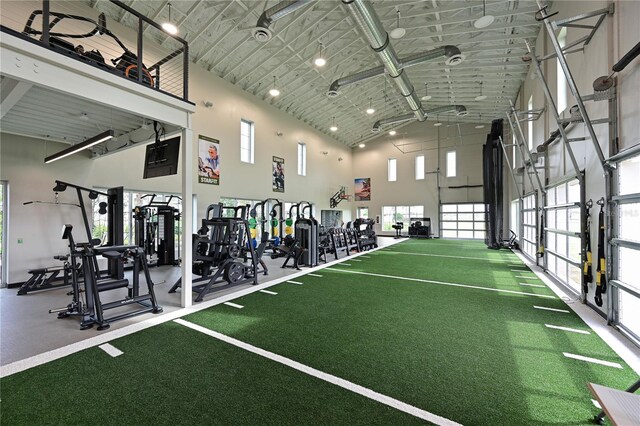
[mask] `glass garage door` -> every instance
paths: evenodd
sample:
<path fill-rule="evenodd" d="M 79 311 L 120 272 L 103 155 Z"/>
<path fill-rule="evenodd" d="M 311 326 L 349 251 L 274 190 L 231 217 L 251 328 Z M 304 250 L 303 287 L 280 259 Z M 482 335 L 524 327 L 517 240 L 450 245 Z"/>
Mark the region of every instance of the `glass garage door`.
<path fill-rule="evenodd" d="M 537 222 L 538 218 L 537 211 L 537 198 L 535 192 L 524 196 L 522 202 L 521 216 L 522 218 L 521 248 L 523 253 L 533 261 L 535 262 L 537 250 Z"/>
<path fill-rule="evenodd" d="M 562 283 L 577 293 L 581 293 L 581 206 L 581 189 L 578 179 L 573 179 L 567 182 L 547 187 L 544 230 L 545 234 L 545 244 L 546 268 L 549 273 Z M 597 210 L 594 216 L 597 221 Z"/>
<path fill-rule="evenodd" d="M 485 205 L 482 203 L 462 203 L 460 204 L 441 204 L 440 221 L 441 237 L 446 238 L 484 239 L 485 235 Z"/>
<path fill-rule="evenodd" d="M 640 200 L 640 153 L 632 157 L 618 163 L 617 172 L 617 196 L 613 196 L 614 225 L 612 231 L 612 242 L 611 253 L 613 258 L 612 273 L 614 279 L 611 283 L 612 291 L 610 295 L 611 301 L 609 314 L 615 324 L 640 342 Z"/>

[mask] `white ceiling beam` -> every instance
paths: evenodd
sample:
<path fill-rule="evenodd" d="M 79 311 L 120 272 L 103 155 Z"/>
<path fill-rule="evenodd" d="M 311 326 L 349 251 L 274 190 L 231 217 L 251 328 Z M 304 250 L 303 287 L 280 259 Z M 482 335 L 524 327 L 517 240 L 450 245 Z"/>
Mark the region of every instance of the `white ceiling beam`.
<path fill-rule="evenodd" d="M 3 118 L 23 97 L 33 86 L 33 84 L 21 81 L 6 77 L 4 77 L 0 86 L 0 118 Z"/>

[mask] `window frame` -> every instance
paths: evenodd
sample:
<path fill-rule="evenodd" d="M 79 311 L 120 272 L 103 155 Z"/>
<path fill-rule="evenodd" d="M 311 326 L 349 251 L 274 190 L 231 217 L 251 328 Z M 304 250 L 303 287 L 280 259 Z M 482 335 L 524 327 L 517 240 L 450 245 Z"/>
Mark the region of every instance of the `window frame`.
<path fill-rule="evenodd" d="M 255 164 L 255 123 L 252 121 L 242 118 L 241 117 L 240 138 L 240 162 L 250 164 Z M 243 126 L 244 124 L 248 125 L 249 129 L 248 142 L 249 147 L 245 147 L 245 136 L 243 132 Z M 248 161 L 243 159 L 243 154 L 245 151 L 248 152 Z"/>
<path fill-rule="evenodd" d="M 395 158 L 388 158 L 388 162 L 387 179 L 388 182 L 396 182 L 397 180 L 397 159 Z M 392 166 L 393 163 L 393 168 Z"/>
<path fill-rule="evenodd" d="M 306 176 L 307 170 L 307 148 L 306 143 L 302 142 L 298 142 L 297 144 L 298 156 L 297 154 L 298 164 L 298 176 Z"/>
<path fill-rule="evenodd" d="M 418 154 L 420 155 L 416 155 L 414 163 L 415 173 L 415 179 L 418 180 L 424 180 L 426 175 L 425 172 L 426 172 L 425 167 L 426 162 L 426 158 L 424 154 Z M 421 168 L 421 172 L 419 172 L 420 170 Z"/>
<path fill-rule="evenodd" d="M 453 178 L 457 177 L 457 154 L 456 150 L 450 150 L 446 152 L 445 160 L 446 158 L 446 177 L 449 178 Z M 450 155 L 452 155 L 453 161 L 453 167 L 451 167 L 450 160 Z"/>

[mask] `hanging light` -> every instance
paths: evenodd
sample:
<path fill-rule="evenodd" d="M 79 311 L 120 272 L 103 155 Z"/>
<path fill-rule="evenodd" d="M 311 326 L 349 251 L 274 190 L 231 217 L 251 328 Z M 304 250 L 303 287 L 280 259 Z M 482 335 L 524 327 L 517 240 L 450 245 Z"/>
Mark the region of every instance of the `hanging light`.
<path fill-rule="evenodd" d="M 389 133 L 389 135 L 394 136 L 395 136 L 397 132 L 395 130 L 391 130 Z"/>
<path fill-rule="evenodd" d="M 481 129 L 485 127 L 484 124 L 479 124 L 474 127 L 477 129 Z M 479 121 L 482 122 L 482 116 L 483 115 L 479 114 Z"/>
<path fill-rule="evenodd" d="M 325 66 L 327 61 L 324 57 L 323 52 L 323 44 L 321 41 L 319 44 L 319 52 L 317 56 L 315 57 L 314 62 L 315 66 L 320 67 L 321 67 Z"/>
<path fill-rule="evenodd" d="M 483 95 L 483 83 L 481 80 L 480 85 L 480 95 L 476 96 L 475 99 L 477 101 L 482 101 L 487 99 L 487 96 L 485 95 Z"/>
<path fill-rule="evenodd" d="M 358 148 L 365 148 L 366 146 L 366 144 L 362 143 L 361 142 L 358 146 L 360 147 Z"/>
<path fill-rule="evenodd" d="M 486 0 L 483 0 L 483 16 L 477 19 L 473 24 L 475 28 L 480 29 L 485 28 L 491 25 L 495 20 L 495 16 L 486 14 Z"/>
<path fill-rule="evenodd" d="M 400 13 L 399 9 L 396 9 L 397 15 L 397 23 L 396 28 L 392 30 L 389 34 L 391 38 L 395 39 L 399 39 L 403 37 L 406 33 L 405 29 L 400 27 L 399 21 L 400 17 Z"/>
<path fill-rule="evenodd" d="M 277 89 L 276 80 L 276 76 L 273 76 L 274 82 L 272 87 L 269 91 L 269 93 L 272 97 L 276 97 L 280 95 L 280 91 Z"/>
<path fill-rule="evenodd" d="M 171 18 L 171 4 L 169 1 L 168 6 L 168 14 L 169 16 L 168 21 L 162 24 L 162 28 L 168 33 L 172 35 L 176 35 L 178 32 L 178 28 L 172 23 Z"/>
<path fill-rule="evenodd" d="M 335 115 L 332 120 L 332 124 L 330 128 L 330 129 L 332 132 L 336 132 L 338 129 L 337 125 L 335 123 Z"/>
<path fill-rule="evenodd" d="M 443 123 L 439 120 L 438 116 L 436 116 L 436 123 L 434 123 L 435 128 L 436 127 L 438 127 L 442 126 Z"/>
<path fill-rule="evenodd" d="M 428 87 L 427 89 L 428 84 L 429 83 L 425 82 L 425 94 L 421 99 L 421 100 L 426 101 L 430 100 L 433 97 L 429 95 L 428 94 Z"/>
<path fill-rule="evenodd" d="M 372 98 L 370 98 L 369 107 L 366 111 L 367 114 L 370 115 L 371 115 L 375 113 L 375 109 L 372 106 Z"/>

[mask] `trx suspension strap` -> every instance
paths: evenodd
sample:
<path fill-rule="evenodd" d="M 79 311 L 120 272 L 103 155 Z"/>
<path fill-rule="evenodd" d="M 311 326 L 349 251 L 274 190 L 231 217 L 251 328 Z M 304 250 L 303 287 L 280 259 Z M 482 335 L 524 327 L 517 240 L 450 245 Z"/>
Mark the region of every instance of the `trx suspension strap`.
<path fill-rule="evenodd" d="M 591 238 L 590 234 L 591 224 L 591 219 L 590 210 L 592 206 L 591 199 L 586 205 L 585 213 L 586 217 L 585 244 L 584 251 L 585 249 L 585 255 L 583 269 L 583 290 L 586 295 L 588 292 L 588 284 L 593 281 L 592 268 L 592 259 Z"/>
<path fill-rule="evenodd" d="M 601 307 L 603 303 L 601 295 L 606 293 L 607 286 L 606 271 L 606 264 L 604 252 L 605 241 L 604 206 L 598 202 L 600 205 L 600 210 L 598 218 L 598 256 L 596 274 L 596 294 L 594 299 L 598 307 Z"/>
<path fill-rule="evenodd" d="M 540 223 L 539 244 L 539 248 L 537 253 L 537 257 L 539 258 L 543 258 L 545 249 L 544 247 L 545 223 L 544 218 L 545 220 L 545 213 L 543 209 L 541 212 L 540 219 Z"/>

